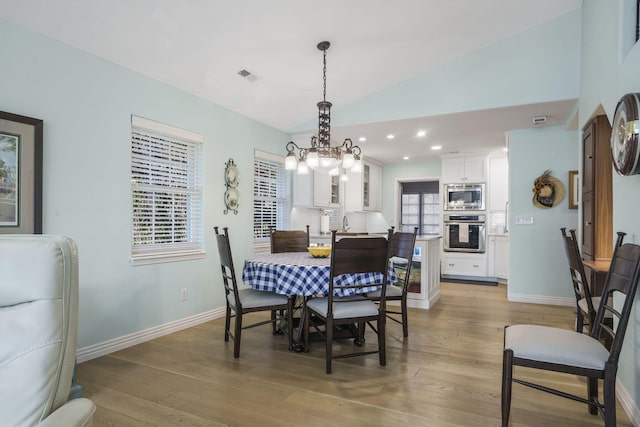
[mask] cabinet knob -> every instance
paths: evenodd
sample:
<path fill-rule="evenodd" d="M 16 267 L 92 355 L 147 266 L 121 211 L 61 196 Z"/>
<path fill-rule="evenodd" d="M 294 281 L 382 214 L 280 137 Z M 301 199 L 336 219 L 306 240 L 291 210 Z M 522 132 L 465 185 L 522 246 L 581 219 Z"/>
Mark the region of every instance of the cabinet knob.
<path fill-rule="evenodd" d="M 475 264 L 473 266 L 474 268 L 478 268 L 480 266 Z"/>
<path fill-rule="evenodd" d="M 587 156 L 587 159 L 591 160 L 593 157 L 594 156 Z"/>

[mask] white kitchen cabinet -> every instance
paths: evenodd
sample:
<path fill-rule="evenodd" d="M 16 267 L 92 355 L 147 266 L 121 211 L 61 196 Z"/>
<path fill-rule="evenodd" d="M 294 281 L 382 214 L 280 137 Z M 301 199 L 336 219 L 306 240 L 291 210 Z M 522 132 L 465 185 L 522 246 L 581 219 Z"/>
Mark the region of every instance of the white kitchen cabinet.
<path fill-rule="evenodd" d="M 488 200 L 488 210 L 493 211 L 498 211 L 505 210 L 506 204 L 508 200 L 508 178 L 509 170 L 507 156 L 501 157 L 490 157 L 489 162 Z"/>
<path fill-rule="evenodd" d="M 313 186 L 313 203 L 315 207 L 336 208 L 340 206 L 341 196 L 340 176 L 331 176 L 327 173 L 323 173 L 318 171 L 314 171 Z"/>
<path fill-rule="evenodd" d="M 304 207 L 309 208 L 314 207 L 314 201 L 313 197 L 314 193 L 314 181 L 313 172 L 311 169 L 308 174 L 297 174 L 294 170 L 293 175 L 293 180 L 292 184 L 293 188 L 292 201 L 294 207 Z"/>
<path fill-rule="evenodd" d="M 488 276 L 498 279 L 499 282 L 507 282 L 509 274 L 509 240 L 508 235 L 490 235 L 488 239 L 488 245 L 487 249 L 488 257 Z"/>
<path fill-rule="evenodd" d="M 381 207 L 382 195 L 382 167 L 372 162 L 364 162 L 362 172 L 358 173 L 348 173 L 349 180 L 345 183 L 345 211 L 351 212 L 368 211 L 379 211 L 383 208 Z"/>
<path fill-rule="evenodd" d="M 487 258 L 485 254 L 454 253 L 455 252 L 444 252 L 442 256 L 441 271 L 443 275 L 454 276 L 476 277 L 482 279 L 488 277 Z"/>
<path fill-rule="evenodd" d="M 486 181 L 487 156 L 469 156 L 467 157 L 443 157 L 441 165 L 441 183 L 482 183 Z"/>
<path fill-rule="evenodd" d="M 365 165 L 369 167 L 369 204 L 364 204 L 364 210 L 377 211 L 381 211 L 382 209 L 381 202 L 382 204 L 382 167 L 374 163 L 370 163 Z"/>

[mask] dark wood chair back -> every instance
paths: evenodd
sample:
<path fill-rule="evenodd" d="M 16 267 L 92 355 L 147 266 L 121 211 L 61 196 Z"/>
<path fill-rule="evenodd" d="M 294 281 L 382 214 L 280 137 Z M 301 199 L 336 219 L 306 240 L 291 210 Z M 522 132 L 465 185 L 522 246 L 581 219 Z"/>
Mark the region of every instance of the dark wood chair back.
<path fill-rule="evenodd" d="M 408 289 L 413 257 L 418 227 L 415 227 L 413 232 L 395 232 L 390 236 L 389 245 L 389 254 L 390 258 L 397 257 L 406 260 L 406 264 L 402 263 L 394 264 L 394 267 L 402 285 L 403 291 L 403 296 L 406 296 L 407 289 Z M 398 274 L 399 269 L 402 274 Z"/>
<path fill-rule="evenodd" d="M 594 326 L 591 332 L 591 336 L 601 341 L 612 340 L 609 359 L 610 364 L 617 365 L 636 292 L 640 275 L 640 246 L 633 244 L 622 244 L 625 233 L 619 232 L 615 246 L 610 268 L 605 283 L 600 305 L 595 320 Z M 621 310 L 616 310 L 613 306 L 613 296 L 616 292 L 625 298 Z M 613 325 L 607 318 L 607 314 L 614 317 Z"/>
<path fill-rule="evenodd" d="M 370 273 L 378 273 L 382 275 L 382 279 L 380 284 L 386 284 L 388 275 L 389 245 L 389 240 L 383 237 L 365 237 L 343 238 L 336 241 L 336 230 L 332 230 L 332 239 L 331 258 L 330 263 L 331 267 L 329 289 L 329 307 L 331 307 L 335 293 L 338 288 L 353 288 L 356 293 L 360 289 L 371 287 L 371 284 L 367 285 L 360 283 L 354 283 L 338 285 L 335 279 L 338 275 L 347 274 Z M 381 287 L 381 301 L 384 302 L 386 285 Z M 384 303 L 380 304 L 384 307 Z"/>
<path fill-rule="evenodd" d="M 223 228 L 223 234 L 220 234 L 217 225 L 214 228 L 220 260 L 223 282 L 226 296 L 232 294 L 235 301 L 235 307 L 240 307 L 240 302 L 237 290 L 238 288 L 234 266 L 230 245 L 228 231 L 228 227 Z"/>
<path fill-rule="evenodd" d="M 594 307 L 587 277 L 585 271 L 583 261 L 579 249 L 578 242 L 574 229 L 570 230 L 570 235 L 567 235 L 566 228 L 561 228 L 565 251 L 569 266 L 570 275 L 576 300 L 577 317 L 576 328 L 576 332 L 582 332 L 584 323 L 583 315 L 587 313 L 589 325 L 593 325 L 596 315 L 596 307 Z M 581 300 L 586 301 L 587 312 L 583 314 L 583 310 L 580 305 Z"/>
<path fill-rule="evenodd" d="M 309 229 L 309 225 L 306 226 L 306 231 L 298 230 L 276 230 L 272 228 L 270 233 L 271 253 L 298 252 L 306 252 L 310 244 Z"/>

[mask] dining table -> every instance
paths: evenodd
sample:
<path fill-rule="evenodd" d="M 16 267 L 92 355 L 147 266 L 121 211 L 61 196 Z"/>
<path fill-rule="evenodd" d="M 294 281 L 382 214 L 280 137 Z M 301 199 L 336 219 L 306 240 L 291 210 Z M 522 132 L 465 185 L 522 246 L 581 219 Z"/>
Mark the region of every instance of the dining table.
<path fill-rule="evenodd" d="M 242 273 L 242 281 L 256 290 L 273 292 L 289 296 L 293 298 L 301 297 L 303 306 L 308 297 L 320 295 L 327 295 L 329 291 L 329 281 L 331 272 L 330 257 L 313 257 L 307 252 L 287 252 L 283 253 L 271 253 L 257 254 L 249 257 L 245 260 Z M 372 292 L 380 288 L 382 277 L 381 273 L 368 272 L 355 274 L 345 274 L 334 277 L 335 283 L 343 285 L 356 283 L 371 284 L 371 287 L 362 288 L 360 292 Z M 296 351 L 304 351 L 301 344 L 301 328 L 297 327 L 297 337 L 292 337 L 293 343 L 292 348 Z M 349 297 L 355 294 L 354 289 L 348 288 L 335 289 L 335 296 L 342 297 Z M 397 279 L 395 272 L 390 262 L 387 278 L 387 283 L 394 283 Z M 304 309 L 303 308 L 299 325 L 303 323 Z"/>
<path fill-rule="evenodd" d="M 279 253 L 256 254 L 246 259 L 243 268 L 242 279 L 244 283 L 257 290 L 274 292 L 279 294 L 300 296 L 327 295 L 329 291 L 330 265 L 330 257 L 319 258 L 313 257 L 307 252 L 286 252 Z M 335 278 L 336 284 L 343 285 L 352 283 L 373 284 L 368 288 L 364 288 L 361 292 L 373 292 L 379 288 L 383 276 L 379 273 L 342 274 Z M 335 296 L 350 296 L 354 295 L 354 289 L 336 289 Z M 390 264 L 387 282 L 392 283 L 396 281 L 395 272 Z"/>

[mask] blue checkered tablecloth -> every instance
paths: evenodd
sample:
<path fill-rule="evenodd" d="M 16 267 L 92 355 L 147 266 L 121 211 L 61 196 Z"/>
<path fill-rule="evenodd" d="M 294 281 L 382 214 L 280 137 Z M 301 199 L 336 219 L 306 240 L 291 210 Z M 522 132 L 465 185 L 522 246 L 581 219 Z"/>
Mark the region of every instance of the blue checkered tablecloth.
<path fill-rule="evenodd" d="M 274 291 L 279 294 L 308 296 L 322 294 L 326 295 L 329 289 L 330 267 L 330 258 L 314 258 L 307 252 L 261 254 L 252 256 L 245 261 L 242 276 L 243 282 L 250 285 L 253 289 L 267 291 Z M 379 283 L 382 279 L 382 275 L 378 273 L 363 273 L 361 274 L 344 274 L 336 277 L 336 285 L 341 285 L 357 283 L 368 284 Z M 336 289 L 336 296 L 349 296 L 354 294 L 354 289 Z M 388 283 L 395 282 L 396 276 L 391 265 L 388 275 Z M 371 292 L 377 290 L 379 286 L 371 286 L 362 292 Z"/>

